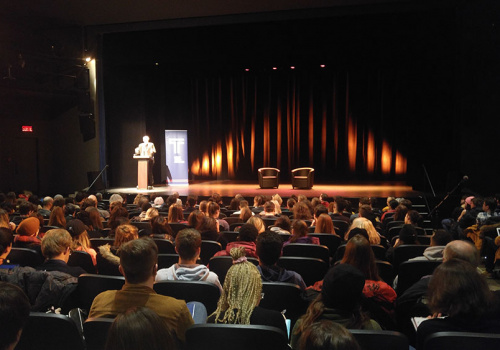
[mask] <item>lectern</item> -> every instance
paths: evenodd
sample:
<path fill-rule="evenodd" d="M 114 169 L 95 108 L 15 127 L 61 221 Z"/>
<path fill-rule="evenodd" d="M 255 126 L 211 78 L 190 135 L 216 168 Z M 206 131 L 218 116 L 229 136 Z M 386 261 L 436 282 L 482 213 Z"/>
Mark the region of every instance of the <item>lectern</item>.
<path fill-rule="evenodd" d="M 132 157 L 138 161 L 138 182 L 137 189 L 148 189 L 148 177 L 149 171 L 148 166 L 149 168 L 149 162 L 153 160 L 153 158 L 151 157 L 135 155 Z"/>

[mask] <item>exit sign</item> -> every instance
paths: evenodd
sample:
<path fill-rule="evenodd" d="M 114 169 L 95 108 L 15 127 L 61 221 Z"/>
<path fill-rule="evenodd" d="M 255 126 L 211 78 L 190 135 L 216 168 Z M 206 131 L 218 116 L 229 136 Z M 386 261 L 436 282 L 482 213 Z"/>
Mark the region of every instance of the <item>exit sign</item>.
<path fill-rule="evenodd" d="M 22 132 L 33 132 L 33 127 L 31 126 L 24 126 L 23 124 L 22 128 Z"/>

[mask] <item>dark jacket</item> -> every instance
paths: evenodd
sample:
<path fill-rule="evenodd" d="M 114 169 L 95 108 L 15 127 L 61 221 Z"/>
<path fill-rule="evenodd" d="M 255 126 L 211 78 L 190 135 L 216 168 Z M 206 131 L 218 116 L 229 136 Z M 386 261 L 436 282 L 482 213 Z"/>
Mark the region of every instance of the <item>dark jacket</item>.
<path fill-rule="evenodd" d="M 293 283 L 298 285 L 302 289 L 300 290 L 305 290 L 306 288 L 305 282 L 304 282 L 302 277 L 296 272 L 287 270 L 275 265 L 273 266 L 264 266 L 260 265 L 257 267 L 261 275 L 263 282 L 278 282 Z"/>

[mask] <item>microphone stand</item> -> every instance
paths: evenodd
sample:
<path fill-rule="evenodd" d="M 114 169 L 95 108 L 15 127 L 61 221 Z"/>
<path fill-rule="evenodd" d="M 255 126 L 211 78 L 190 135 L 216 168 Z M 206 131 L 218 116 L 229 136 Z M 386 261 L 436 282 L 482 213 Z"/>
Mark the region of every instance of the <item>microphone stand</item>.
<path fill-rule="evenodd" d="M 466 181 L 468 180 L 468 176 L 464 176 L 460 182 L 449 192 L 447 194 L 432 210 L 429 214 L 429 217 L 433 218 L 432 217 L 433 214 L 438 212 L 438 210 L 441 206 L 450 196 L 452 194 Z"/>
<path fill-rule="evenodd" d="M 88 192 L 89 189 L 94 185 L 97 180 L 109 166 L 110 165 L 106 165 L 101 171 L 91 184 L 90 186 L 83 189 L 82 192 Z"/>

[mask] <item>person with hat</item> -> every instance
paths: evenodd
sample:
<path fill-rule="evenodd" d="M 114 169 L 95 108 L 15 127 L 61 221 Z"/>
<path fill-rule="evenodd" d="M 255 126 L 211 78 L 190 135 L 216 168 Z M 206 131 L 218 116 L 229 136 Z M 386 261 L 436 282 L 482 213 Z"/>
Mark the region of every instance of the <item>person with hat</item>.
<path fill-rule="evenodd" d="M 53 229 L 48 231 L 47 232 L 42 240 L 41 247 L 42 253 L 47 260 L 41 265 L 36 268 L 37 270 L 50 271 L 58 271 L 66 273 L 75 277 L 77 277 L 81 274 L 86 274 L 85 270 L 78 266 L 71 266 L 67 265 L 68 260 L 71 253 L 72 238 L 68 231 L 61 229 Z"/>
<path fill-rule="evenodd" d="M 73 251 L 82 251 L 86 252 L 91 256 L 94 266 L 96 266 L 96 260 L 97 254 L 95 250 L 91 246 L 87 230 L 88 228 L 82 221 L 78 219 L 73 220 L 69 221 L 66 227 L 67 231 L 69 232 L 73 239 L 71 247 Z"/>
<path fill-rule="evenodd" d="M 14 239 L 14 247 L 21 248 L 39 249 L 41 242 L 37 236 L 39 232 L 40 226 L 40 221 L 35 217 L 29 217 L 21 221 L 16 231 L 17 235 Z"/>
<path fill-rule="evenodd" d="M 321 292 L 309 306 L 306 312 L 296 323 L 291 334 L 291 340 L 290 344 L 293 349 L 297 349 L 297 344 L 302 332 L 315 322 L 325 319 L 338 323 L 349 329 L 358 329 L 381 330 L 380 325 L 361 311 L 360 303 L 365 283 L 365 278 L 362 272 L 353 266 L 348 264 L 339 264 L 329 270 L 323 280 L 323 286 Z"/>

